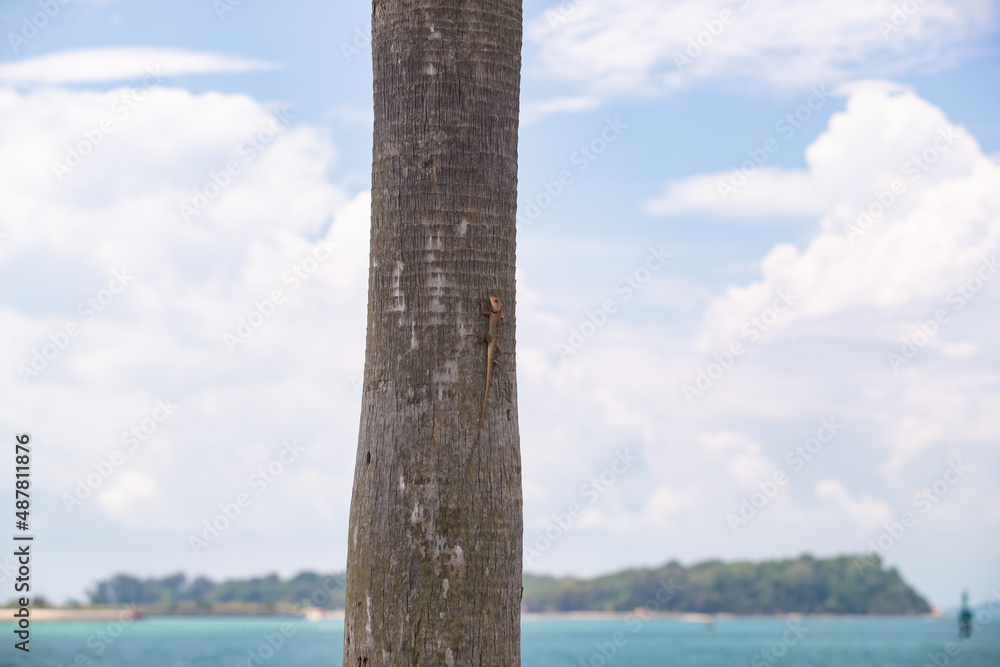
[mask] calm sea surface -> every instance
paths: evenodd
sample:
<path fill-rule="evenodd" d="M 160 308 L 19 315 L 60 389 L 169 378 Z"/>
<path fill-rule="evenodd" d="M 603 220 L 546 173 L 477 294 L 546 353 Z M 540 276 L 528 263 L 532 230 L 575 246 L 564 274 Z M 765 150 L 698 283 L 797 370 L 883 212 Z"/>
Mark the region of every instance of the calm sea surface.
<path fill-rule="evenodd" d="M 641 667 L 667 665 L 679 667 L 798 667 L 870 667 L 1000 667 L 1000 617 L 992 618 L 972 639 L 958 640 L 954 619 L 872 618 L 806 618 L 795 624 L 783 619 L 741 619 L 718 621 L 711 630 L 702 624 L 663 620 L 638 621 L 610 620 L 543 620 L 523 622 L 523 667 Z M 153 618 L 132 623 L 124 628 L 104 623 L 33 623 L 29 655 L 13 649 L 13 625 L 4 622 L 0 662 L 2 666 L 26 665 L 49 667 L 309 667 L 341 665 L 343 621 L 312 622 L 279 618 L 220 618 L 186 619 Z"/>

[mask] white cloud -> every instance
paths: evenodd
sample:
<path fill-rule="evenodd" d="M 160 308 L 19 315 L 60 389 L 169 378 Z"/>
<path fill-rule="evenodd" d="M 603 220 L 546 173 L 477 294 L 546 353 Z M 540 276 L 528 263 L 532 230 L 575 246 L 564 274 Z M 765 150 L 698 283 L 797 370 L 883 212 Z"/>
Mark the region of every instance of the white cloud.
<path fill-rule="evenodd" d="M 125 520 L 133 527 L 148 525 L 149 509 L 145 504 L 156 495 L 156 481 L 142 473 L 130 470 L 126 470 L 110 482 L 110 487 L 98 495 L 98 501 L 108 514 L 116 519 Z"/>
<path fill-rule="evenodd" d="M 716 460 L 722 461 L 736 484 L 743 490 L 754 490 L 757 484 L 771 478 L 776 466 L 763 454 L 761 445 L 748 435 L 744 433 L 725 431 L 701 435 L 701 442 L 704 447 L 715 455 Z"/>
<path fill-rule="evenodd" d="M 644 207 L 651 214 L 669 216 L 694 212 L 705 212 L 719 217 L 736 214 L 749 221 L 773 221 L 774 217 L 794 216 L 799 217 L 822 214 L 826 210 L 827 198 L 808 173 L 764 166 L 759 168 L 751 165 L 749 177 L 738 170 L 695 176 L 669 183 L 663 196 L 648 200 Z M 737 189 L 730 182 L 734 181 L 745 184 Z M 781 193 L 781 197 L 774 197 L 775 192 Z M 730 192 L 729 187 L 736 189 L 735 193 Z"/>
<path fill-rule="evenodd" d="M 666 486 L 660 486 L 648 496 L 644 509 L 644 515 L 647 523 L 652 526 L 664 526 L 675 516 L 690 510 L 695 504 L 691 497 L 683 493 L 678 492 Z"/>
<path fill-rule="evenodd" d="M 659 528 L 676 525 L 679 518 L 696 508 L 696 502 L 692 495 L 666 485 L 658 485 L 650 490 L 641 506 L 632 511 L 624 506 L 618 493 L 611 494 L 592 507 L 585 507 L 582 514 L 574 524 L 573 530 L 599 532 L 624 533 Z M 533 523 L 538 527 L 543 527 L 551 522 L 551 517 L 540 517 Z"/>
<path fill-rule="evenodd" d="M 886 82 L 863 82 L 867 85 L 844 86 L 840 90 L 849 95 L 846 111 L 832 115 L 827 129 L 808 146 L 805 153 L 806 169 L 790 170 L 769 166 L 757 167 L 751 159 L 751 153 L 765 154 L 762 145 L 749 148 L 746 162 L 729 171 L 694 176 L 668 183 L 665 194 L 647 201 L 646 209 L 653 214 L 668 215 L 696 212 L 727 220 L 772 221 L 774 217 L 793 216 L 803 219 L 823 218 L 827 228 L 855 216 L 858 208 L 866 208 L 896 179 L 904 181 L 908 196 L 892 203 L 892 214 L 898 216 L 913 209 L 927 188 L 950 178 L 969 175 L 983 156 L 975 140 L 963 128 L 952 125 L 943 112 L 911 92 Z M 925 151 L 938 152 L 932 165 L 917 160 Z M 771 137 L 780 151 L 782 138 L 780 132 Z M 935 142 L 945 150 L 936 151 Z"/>
<path fill-rule="evenodd" d="M 520 122 L 525 123 L 532 123 L 556 112 L 577 112 L 590 110 L 598 107 L 601 103 L 598 99 L 587 97 L 560 97 L 544 100 L 523 102 L 520 111 Z"/>
<path fill-rule="evenodd" d="M 867 530 L 871 530 L 891 521 L 893 517 L 892 509 L 886 502 L 868 497 L 863 497 L 855 500 L 839 480 L 826 480 L 816 483 L 816 495 L 821 499 L 831 501 L 854 521 L 862 526 Z"/>
<path fill-rule="evenodd" d="M 775 246 L 761 262 L 762 280 L 746 286 L 732 287 L 710 305 L 703 345 L 713 347 L 736 337 L 742 323 L 769 306 L 777 289 L 792 289 L 800 301 L 773 326 L 779 330 L 806 319 L 827 318 L 856 309 L 874 307 L 890 313 L 917 306 L 917 313 L 928 317 L 937 307 L 950 307 L 945 299 L 956 284 L 972 275 L 1000 243 L 1000 169 L 965 130 L 952 124 L 940 110 L 910 92 L 895 94 L 869 88 L 852 93 L 844 112 L 833 115 L 826 131 L 806 149 L 807 170 L 782 172 L 777 180 L 760 173 L 753 175 L 744 189 L 754 195 L 746 200 L 740 190 L 726 203 L 706 196 L 705 176 L 672 184 L 667 196 L 654 204 L 662 209 L 698 199 L 703 209 L 738 217 L 757 215 L 765 201 L 772 212 L 796 210 L 805 214 L 812 205 L 822 231 L 802 250 L 787 244 Z M 805 202 L 800 191 L 786 189 L 789 181 L 797 182 L 805 192 L 821 193 L 811 203 Z M 898 329 L 887 331 L 892 338 L 905 333 Z"/>
<path fill-rule="evenodd" d="M 653 277 L 641 297 L 604 325 L 577 353 L 558 363 L 552 348 L 580 318 L 552 316 L 554 298 L 532 284 L 532 300 L 518 301 L 519 371 L 525 476 L 545 490 L 544 502 L 526 496 L 526 517 L 543 516 L 577 498 L 577 487 L 603 467 L 601 450 L 627 443 L 642 453 L 642 462 L 593 505 L 586 519 L 594 543 L 612 534 L 615 547 L 603 550 L 582 543 L 546 556 L 542 569 L 602 572 L 621 564 L 610 552 L 627 552 L 629 563 L 659 563 L 668 555 L 695 561 L 713 553 L 726 558 L 759 558 L 809 551 L 820 554 L 859 552 L 893 514 L 912 509 L 911 496 L 935 477 L 953 454 L 975 463 L 977 471 L 996 464 L 1000 413 L 995 339 L 1000 282 L 993 280 L 959 311 L 947 299 L 957 282 L 967 280 L 1000 241 L 1000 174 L 969 133 L 913 91 L 887 82 L 867 81 L 846 86 L 847 106 L 807 148 L 805 168 L 773 172 L 781 182 L 760 179 L 754 201 L 733 199 L 697 209 L 735 223 L 764 214 L 800 215 L 814 232 L 802 245 L 779 244 L 761 255 L 758 278 L 704 295 L 704 285 L 678 291 L 673 274 Z M 986 534 L 983 513 L 962 494 L 947 497 L 952 524 L 922 523 L 913 539 L 939 540 L 944 533 Z M 941 307 L 953 316 L 907 365 L 894 372 L 885 357 Z M 779 469 L 788 481 L 736 536 L 724 519 Z M 907 191 L 852 245 L 843 227 L 898 178 Z M 750 341 L 739 328 L 773 304 L 775 290 L 788 287 L 797 295 L 793 306 L 760 340 Z M 691 404 L 682 393 L 734 338 L 747 349 Z M 906 163 L 933 146 L 944 126 L 955 138 L 914 181 Z M 844 428 L 816 454 L 801 450 L 823 419 L 832 417 Z M 908 538 L 888 559 L 908 572 L 931 562 Z M 698 201 L 687 187 L 696 177 L 671 184 L 679 194 Z M 702 322 L 676 322 L 705 307 Z M 983 549 L 995 553 L 998 543 L 993 538 Z"/>
<path fill-rule="evenodd" d="M 145 47 L 118 47 L 114 48 L 95 48 L 61 52 L 0 64 L 0 83 L 23 84 L 90 83 L 141 79 L 152 74 L 159 76 L 173 76 L 230 72 L 244 72 L 274 69 L 277 65 L 261 60 L 241 58 L 218 53 L 185 51 L 176 49 Z"/>
<path fill-rule="evenodd" d="M 954 359 L 963 359 L 978 356 L 981 352 L 980 348 L 976 344 L 969 341 L 960 341 L 962 342 L 949 343 L 945 344 L 942 351 L 945 356 Z"/>
<path fill-rule="evenodd" d="M 35 457 L 46 474 L 34 482 L 45 499 L 50 534 L 70 534 L 82 526 L 108 534 L 122 567 L 147 562 L 146 544 L 131 537 L 139 524 L 172 566 L 222 573 L 242 547 L 239 535 L 260 540 L 271 533 L 276 516 L 284 530 L 304 530 L 335 517 L 323 539 L 290 567 L 343 560 L 351 470 L 356 444 L 358 398 L 350 377 L 362 371 L 370 198 L 366 191 L 351 198 L 327 179 L 335 153 L 324 130 L 297 122 L 264 136 L 276 113 L 244 95 L 188 92 L 156 85 L 131 107 L 117 105 L 136 90 L 125 88 L 102 92 L 43 89 L 26 93 L 0 89 L 0 154 L 0 231 L 0 284 L 17 286 L 0 294 L 0 326 L 6 342 L 0 349 L 0 422 L 10 431 L 28 430 L 41 443 Z M 186 537 L 241 492 L 252 492 L 247 476 L 274 457 L 285 439 L 296 439 L 306 450 L 217 544 L 194 561 Z M 126 461 L 80 506 L 67 514 L 62 498 L 117 449 Z M 242 168 L 201 213 L 186 224 L 178 209 L 232 160 Z M 121 436 L 149 415 L 159 397 L 181 406 L 141 447 L 129 451 Z M 231 353 L 223 340 L 276 289 L 283 293 L 283 302 Z M 133 277 L 90 322 L 77 306 L 107 290 L 112 272 L 123 268 Z M 104 121 L 111 124 L 78 165 L 60 180 L 52 168 Z M 36 376 L 22 375 L 37 351 L 57 340 L 70 322 L 79 330 Z M 320 241 L 337 245 L 296 284 L 287 272 L 311 256 Z M 107 570 L 107 553 L 85 550 L 74 557 L 102 561 Z M 239 151 L 249 137 L 265 138 L 252 153 Z M 251 572 L 271 565 L 241 558 Z"/>
<path fill-rule="evenodd" d="M 978 278 L 991 274 L 988 266 L 1000 248 L 1000 168 L 964 129 L 953 125 L 942 111 L 914 94 L 887 86 L 854 86 L 845 111 L 832 117 L 828 127 L 806 150 L 807 169 L 783 172 L 810 192 L 819 192 L 811 216 L 818 234 L 801 249 L 789 244 L 777 244 L 760 262 L 760 280 L 730 288 L 709 303 L 698 347 L 702 352 L 720 351 L 734 339 L 749 343 L 741 329 L 754 318 L 770 325 L 761 343 L 751 344 L 752 353 L 783 367 L 789 363 L 815 369 L 817 353 L 842 365 L 837 381 L 843 388 L 862 387 L 870 407 L 844 405 L 841 409 L 879 424 L 885 455 L 878 465 L 890 478 L 904 473 L 911 464 L 939 449 L 946 436 L 980 443 L 993 420 L 976 406 L 980 401 L 992 405 L 997 399 L 987 388 L 992 374 L 953 364 L 994 349 L 978 332 L 996 325 L 990 314 L 996 291 Z M 757 173 L 745 189 L 758 188 L 755 198 L 741 199 L 742 190 L 724 204 L 717 199 L 703 209 L 738 219 L 759 214 L 758 202 L 768 202 L 772 212 L 796 210 L 807 216 L 801 193 L 783 188 Z M 903 355 L 903 341 L 920 336 L 937 313 L 945 319 L 901 363 L 889 364 L 889 353 Z M 765 316 L 778 290 L 791 290 L 797 302 L 770 322 Z M 672 184 L 674 206 L 688 189 L 699 193 L 703 176 Z M 763 368 L 757 381 L 770 382 L 780 376 Z M 902 186 L 901 194 L 891 194 L 893 182 Z M 860 210 L 867 211 L 872 219 L 859 218 Z M 823 352 L 816 351 L 816 341 L 823 341 Z M 807 405 L 788 396 L 791 405 Z"/>
<path fill-rule="evenodd" d="M 900 3 L 887 0 L 749 0 L 745 2 L 682 0 L 590 0 L 561 15 L 565 20 L 553 21 L 543 14 L 528 24 L 525 37 L 539 49 L 536 74 L 544 78 L 563 80 L 599 97 L 620 94 L 651 94 L 678 89 L 706 79 L 737 78 L 779 88 L 800 87 L 870 75 L 890 75 L 921 66 L 943 66 L 969 48 L 969 42 L 993 28 L 995 3 L 990 0 L 963 0 L 949 3 L 921 2 L 913 15 L 897 14 Z"/>

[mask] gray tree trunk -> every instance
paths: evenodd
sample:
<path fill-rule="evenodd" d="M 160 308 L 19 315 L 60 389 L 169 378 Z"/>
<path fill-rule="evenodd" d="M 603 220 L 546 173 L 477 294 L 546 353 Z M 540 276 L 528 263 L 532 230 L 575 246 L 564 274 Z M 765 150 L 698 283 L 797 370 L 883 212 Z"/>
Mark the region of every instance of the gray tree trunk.
<path fill-rule="evenodd" d="M 515 231 L 518 117 L 522 20 L 520 0 L 375 0 L 373 5 L 374 129 L 371 247 L 367 344 L 362 412 L 350 519 L 344 657 L 344 667 L 490 665 L 519 666 L 522 556 L 522 503 L 515 364 Z M 496 366 L 479 444 L 473 449 L 486 383 L 486 346 L 479 338 L 488 325 L 479 303 L 497 296 L 506 308 L 499 341 L 503 352 Z"/>

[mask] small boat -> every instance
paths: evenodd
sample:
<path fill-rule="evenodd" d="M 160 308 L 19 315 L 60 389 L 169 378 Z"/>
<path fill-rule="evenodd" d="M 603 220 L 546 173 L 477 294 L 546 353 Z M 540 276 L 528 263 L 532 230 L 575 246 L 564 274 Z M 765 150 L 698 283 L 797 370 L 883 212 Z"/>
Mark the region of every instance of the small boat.
<path fill-rule="evenodd" d="M 970 637 L 972 633 L 972 613 L 968 606 L 968 595 L 967 591 L 963 591 L 962 596 L 962 607 L 959 615 L 958 626 L 958 633 L 960 637 Z"/>

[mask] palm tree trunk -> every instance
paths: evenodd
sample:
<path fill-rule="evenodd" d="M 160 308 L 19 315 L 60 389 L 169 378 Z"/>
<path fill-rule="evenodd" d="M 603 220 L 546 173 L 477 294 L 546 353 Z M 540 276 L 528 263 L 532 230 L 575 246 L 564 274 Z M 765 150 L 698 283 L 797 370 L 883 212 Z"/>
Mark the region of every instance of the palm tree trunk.
<path fill-rule="evenodd" d="M 522 554 L 522 500 L 515 369 L 515 232 L 518 116 L 522 19 L 520 0 L 375 0 L 373 5 L 374 129 L 371 251 L 365 381 L 349 531 L 344 667 L 387 666 L 520 665 L 520 605 Z M 479 446 L 473 447 L 486 385 L 486 347 L 479 338 L 488 325 L 479 304 L 494 295 L 506 306 L 500 342 L 503 352 L 495 368 Z"/>

